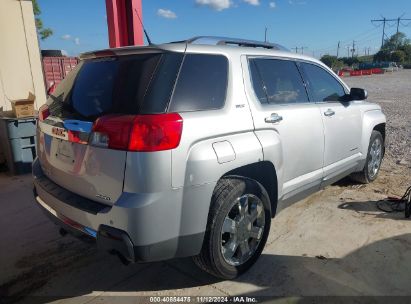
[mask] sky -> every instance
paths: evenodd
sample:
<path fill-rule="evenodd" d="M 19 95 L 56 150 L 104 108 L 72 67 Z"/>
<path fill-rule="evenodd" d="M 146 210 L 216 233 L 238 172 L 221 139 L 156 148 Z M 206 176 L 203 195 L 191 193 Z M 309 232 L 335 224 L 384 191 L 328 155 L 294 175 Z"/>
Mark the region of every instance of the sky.
<path fill-rule="evenodd" d="M 223 36 L 256 40 L 264 40 L 264 31 L 267 26 L 267 40 L 281 44 L 290 49 L 298 47 L 298 51 L 309 55 L 319 57 L 325 54 L 336 55 L 338 42 L 340 41 L 340 56 L 347 56 L 347 47 L 354 42 L 360 56 L 366 52 L 375 53 L 381 45 L 382 33 L 382 22 L 371 22 L 372 19 L 395 19 L 401 16 L 411 19 L 411 0 L 250 0 L 143 0 L 143 21 L 153 43 L 159 43 L 180 40 L 202 35 Z M 42 49 L 62 49 L 72 56 L 84 52 L 108 47 L 107 20 L 105 5 L 105 0 L 38 0 L 41 9 L 44 26 L 52 28 L 54 32 L 53 36 L 40 42 Z M 401 22 L 399 30 L 411 38 L 411 20 Z M 386 31 L 388 37 L 396 32 L 396 22 L 387 22 Z"/>

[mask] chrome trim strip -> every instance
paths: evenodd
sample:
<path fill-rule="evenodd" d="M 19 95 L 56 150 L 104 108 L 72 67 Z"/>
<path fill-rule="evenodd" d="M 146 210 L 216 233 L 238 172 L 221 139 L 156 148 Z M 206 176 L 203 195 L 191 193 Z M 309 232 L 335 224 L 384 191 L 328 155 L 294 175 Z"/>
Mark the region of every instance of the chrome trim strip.
<path fill-rule="evenodd" d="M 89 227 L 83 225 L 60 214 L 55 210 L 48 205 L 38 196 L 35 197 L 36 200 L 40 205 L 63 223 L 71 227 L 72 228 L 77 230 L 94 238 L 96 238 L 97 234 L 97 231 Z"/>

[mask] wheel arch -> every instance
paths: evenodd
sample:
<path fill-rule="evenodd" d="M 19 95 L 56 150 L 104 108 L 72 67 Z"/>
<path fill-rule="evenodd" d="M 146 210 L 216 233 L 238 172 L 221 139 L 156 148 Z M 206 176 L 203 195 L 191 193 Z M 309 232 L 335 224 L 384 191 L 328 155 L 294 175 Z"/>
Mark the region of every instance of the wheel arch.
<path fill-rule="evenodd" d="M 384 122 L 385 123 L 376 124 L 378 125 L 374 126 L 373 130 L 380 132 L 383 138 L 383 154 L 385 154 L 385 149 L 386 133 L 386 123 Z"/>
<path fill-rule="evenodd" d="M 385 129 L 386 125 L 386 118 L 384 114 L 383 114 L 381 110 L 372 110 L 364 112 L 363 123 L 362 139 L 361 146 L 361 151 L 365 158 L 368 152 L 369 143 L 372 131 L 376 130 L 380 132 L 383 136 L 383 140 L 385 141 L 386 133 Z"/>
<path fill-rule="evenodd" d="M 278 183 L 276 170 L 274 166 L 271 162 L 267 161 L 261 161 L 259 162 L 253 163 L 242 166 L 231 170 L 225 173 L 221 178 L 229 176 L 240 176 L 248 178 L 254 180 L 258 182 L 264 187 L 267 192 L 270 199 L 272 217 L 274 217 L 276 213 L 278 198 Z"/>

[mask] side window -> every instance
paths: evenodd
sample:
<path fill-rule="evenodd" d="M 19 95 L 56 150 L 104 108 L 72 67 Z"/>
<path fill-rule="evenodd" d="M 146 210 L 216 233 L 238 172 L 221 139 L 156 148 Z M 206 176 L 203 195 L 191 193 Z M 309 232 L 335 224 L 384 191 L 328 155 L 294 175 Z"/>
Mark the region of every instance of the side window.
<path fill-rule="evenodd" d="M 288 60 L 271 59 L 261 58 L 254 58 L 249 61 L 253 87 L 256 94 L 262 104 L 278 104 L 301 103 L 305 103 L 309 101 L 301 76 L 295 62 Z"/>
<path fill-rule="evenodd" d="M 346 93 L 342 85 L 328 72 L 322 68 L 315 65 L 306 63 L 302 63 L 307 81 L 308 87 L 312 95 L 313 101 L 342 101 Z"/>
<path fill-rule="evenodd" d="M 226 57 L 218 55 L 187 54 L 184 59 L 180 73 L 169 108 L 169 112 L 176 112 L 193 111 L 217 109 L 223 107 L 225 102 L 228 74 L 228 61 Z"/>

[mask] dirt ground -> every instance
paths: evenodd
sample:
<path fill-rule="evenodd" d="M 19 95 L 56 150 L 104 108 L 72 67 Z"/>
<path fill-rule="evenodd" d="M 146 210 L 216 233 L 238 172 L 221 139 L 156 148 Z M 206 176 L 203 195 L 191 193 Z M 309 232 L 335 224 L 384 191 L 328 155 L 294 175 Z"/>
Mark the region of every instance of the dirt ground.
<path fill-rule="evenodd" d="M 403 213 L 383 213 L 376 208 L 376 201 L 391 195 L 401 195 L 411 183 L 411 70 L 388 74 L 343 79 L 352 87 L 365 87 L 369 92 L 369 99 L 382 105 L 388 119 L 387 140 L 387 152 L 380 175 L 376 182 L 367 186 L 354 184 L 346 179 L 285 209 L 273 220 L 269 239 L 262 256 L 251 270 L 236 280 L 221 281 L 198 270 L 189 258 L 149 264 L 122 265 L 115 257 L 97 252 L 95 247 L 68 236 L 61 238 L 57 228 L 42 213 L 33 200 L 30 176 L 9 177 L 0 173 L 0 302 L 16 302 L 97 303 L 120 303 L 132 301 L 129 296 L 165 295 L 196 296 L 240 295 L 278 297 L 290 297 L 292 302 L 298 302 L 301 296 L 360 296 L 402 295 L 411 296 L 411 220 L 405 219 Z"/>

